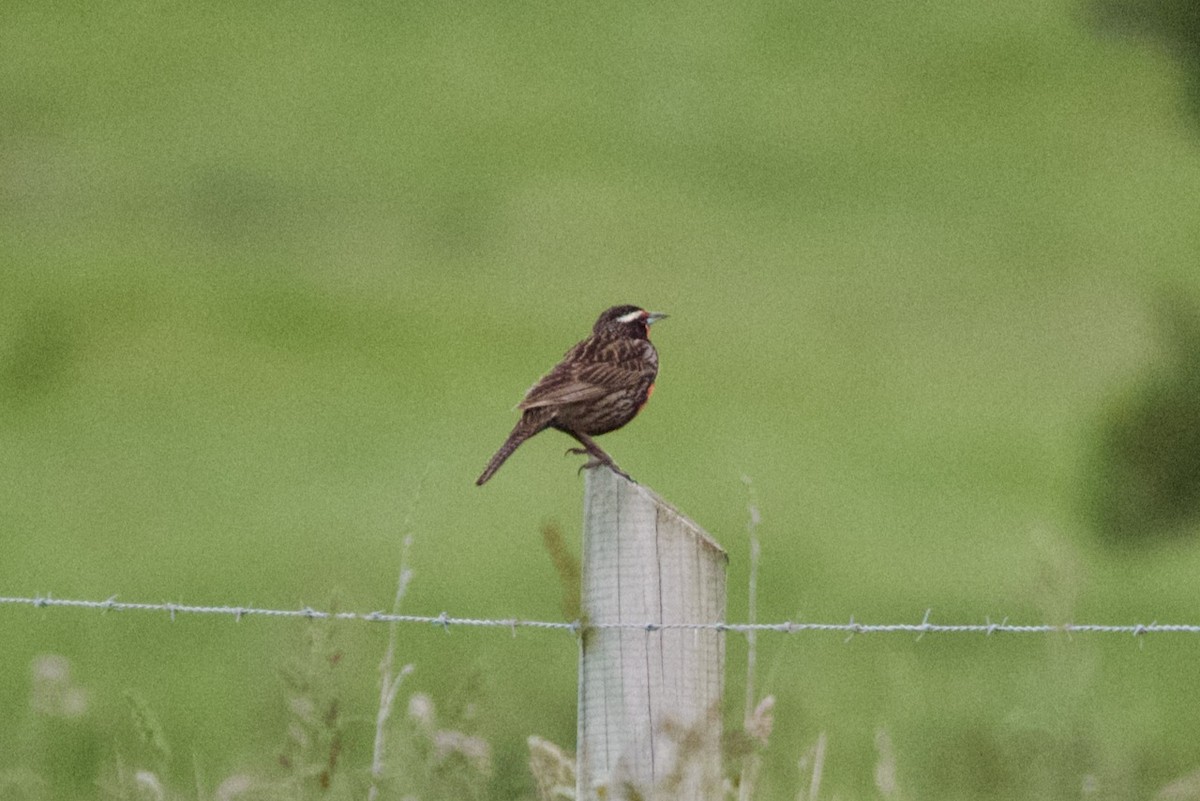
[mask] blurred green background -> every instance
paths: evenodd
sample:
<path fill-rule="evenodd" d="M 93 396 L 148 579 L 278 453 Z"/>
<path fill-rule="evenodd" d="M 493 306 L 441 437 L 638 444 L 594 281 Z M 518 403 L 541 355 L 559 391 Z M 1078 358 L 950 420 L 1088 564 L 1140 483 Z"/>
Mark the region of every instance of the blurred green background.
<path fill-rule="evenodd" d="M 759 620 L 918 622 L 930 607 L 936 622 L 1200 622 L 1200 543 L 1185 453 L 1174 514 L 1158 514 L 1156 482 L 1117 510 L 1105 505 L 1142 462 L 1121 458 L 1121 437 L 1144 442 L 1162 401 L 1181 411 L 1165 442 L 1196 441 L 1194 349 L 1170 345 L 1200 291 L 1200 135 L 1187 106 L 1187 63 L 1150 39 L 1125 38 L 1076 2 L 723 4 L 59 3 L 7 0 L 0 24 L 0 594 L 371 611 L 390 607 L 404 533 L 414 534 L 409 613 L 558 619 L 562 589 L 539 529 L 556 521 L 577 552 L 582 483 L 555 432 L 528 442 L 482 490 L 472 482 L 512 426 L 520 394 L 613 303 L 634 303 L 672 314 L 654 333 L 663 364 L 654 401 L 636 422 L 602 441 L 621 465 L 705 526 L 730 551 L 730 620 L 746 619 L 746 474 L 763 509 Z M 760 640 L 758 687 L 779 698 L 757 798 L 790 798 L 809 783 L 796 761 L 825 732 L 824 796 L 876 798 L 880 730 L 893 745 L 898 791 L 909 798 L 1144 798 L 1200 768 L 1198 638 L 862 637 L 810 634 Z M 122 797 L 112 777 L 142 764 L 145 706 L 171 749 L 151 748 L 172 798 L 210 798 L 226 776 L 277 777 L 310 628 L 305 622 L 99 613 L 0 606 L 0 787 L 13 798 Z M 416 665 L 405 690 L 426 692 L 451 723 L 490 742 L 494 768 L 480 783 L 487 798 L 533 797 L 524 744 L 531 733 L 574 747 L 576 643 L 561 633 L 403 629 L 399 657 Z M 340 771 L 359 787 L 369 762 L 385 628 L 352 623 L 330 630 L 344 737 Z M 85 708 L 54 713 L 35 701 L 45 654 L 64 656 Z M 729 638 L 728 726 L 740 726 L 746 645 Z"/>

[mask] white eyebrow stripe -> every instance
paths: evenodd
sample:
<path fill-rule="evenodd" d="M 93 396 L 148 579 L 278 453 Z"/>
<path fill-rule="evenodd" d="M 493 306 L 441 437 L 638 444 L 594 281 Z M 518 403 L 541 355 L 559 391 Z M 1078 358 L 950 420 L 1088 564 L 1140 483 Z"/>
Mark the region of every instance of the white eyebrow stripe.
<path fill-rule="evenodd" d="M 635 310 L 617 318 L 617 322 L 624 323 L 630 323 L 641 317 L 643 313 L 641 310 Z"/>

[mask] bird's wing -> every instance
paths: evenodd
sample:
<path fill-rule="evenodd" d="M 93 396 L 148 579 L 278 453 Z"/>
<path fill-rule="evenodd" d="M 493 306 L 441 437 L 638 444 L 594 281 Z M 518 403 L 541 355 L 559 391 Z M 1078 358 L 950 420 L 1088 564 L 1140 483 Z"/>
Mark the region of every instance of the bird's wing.
<path fill-rule="evenodd" d="M 526 394 L 518 408 L 522 410 L 538 407 L 561 405 L 598 399 L 612 392 L 621 390 L 636 382 L 642 371 L 618 348 L 585 349 L 586 341 L 568 351 L 563 360 L 537 382 Z"/>
<path fill-rule="evenodd" d="M 599 365 L 586 365 L 565 361 L 559 364 L 543 377 L 528 391 L 518 407 L 522 410 L 546 406 L 558 406 L 570 403 L 583 402 L 600 398 L 610 391 L 605 385 L 593 379 L 592 374 Z"/>

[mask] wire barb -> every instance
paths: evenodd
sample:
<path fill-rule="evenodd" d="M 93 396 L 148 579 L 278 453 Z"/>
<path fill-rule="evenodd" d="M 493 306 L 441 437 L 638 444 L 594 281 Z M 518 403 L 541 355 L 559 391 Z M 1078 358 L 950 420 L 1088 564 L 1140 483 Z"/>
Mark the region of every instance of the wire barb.
<path fill-rule="evenodd" d="M 928 608 L 925 613 L 922 622 L 919 627 L 919 632 L 916 638 L 916 641 L 920 641 L 932 628 L 929 620 L 932 610 L 931 608 Z"/>

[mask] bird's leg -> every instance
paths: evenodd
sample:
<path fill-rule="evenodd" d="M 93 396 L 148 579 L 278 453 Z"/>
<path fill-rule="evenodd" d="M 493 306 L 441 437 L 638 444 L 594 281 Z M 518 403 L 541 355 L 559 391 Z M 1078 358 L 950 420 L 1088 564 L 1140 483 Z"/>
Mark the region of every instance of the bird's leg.
<path fill-rule="evenodd" d="M 591 438 L 586 435 L 571 431 L 566 432 L 578 441 L 584 448 L 569 448 L 568 453 L 579 455 L 588 455 L 593 458 L 584 466 L 588 468 L 605 465 L 617 470 L 615 462 Z"/>
<path fill-rule="evenodd" d="M 614 472 L 628 480 L 633 480 L 628 474 L 621 470 L 608 454 L 602 449 L 588 436 L 574 431 L 565 431 L 584 447 L 568 449 L 567 454 L 586 455 L 591 457 L 588 462 L 580 467 L 580 471 L 601 466 L 606 466 Z"/>

